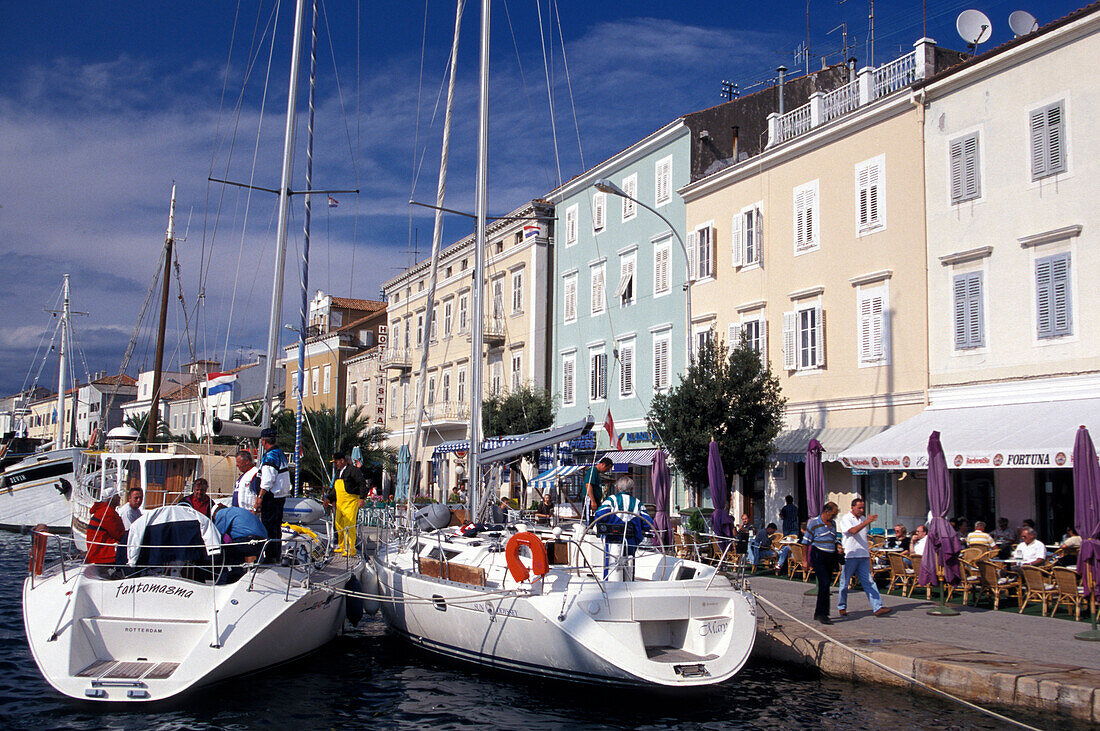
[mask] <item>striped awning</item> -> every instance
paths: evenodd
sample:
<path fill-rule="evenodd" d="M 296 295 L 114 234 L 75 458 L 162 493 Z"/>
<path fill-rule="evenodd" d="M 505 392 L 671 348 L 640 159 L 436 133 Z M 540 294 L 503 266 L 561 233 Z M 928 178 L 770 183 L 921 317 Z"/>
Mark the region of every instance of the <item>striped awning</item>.
<path fill-rule="evenodd" d="M 556 480 L 571 476 L 584 469 L 584 465 L 561 465 L 561 466 L 548 470 L 540 475 L 530 482 L 530 486 L 542 491 Z"/>
<path fill-rule="evenodd" d="M 462 440 L 454 440 L 435 446 L 432 455 L 432 459 L 442 459 L 444 455 L 457 452 L 469 452 L 469 440 Z M 521 438 L 508 436 L 485 439 L 482 446 L 483 452 L 502 447 L 518 442 Z M 539 449 L 539 469 L 549 469 L 554 463 L 554 446 L 549 446 Z M 560 445 L 558 449 L 558 459 L 560 463 L 572 464 L 572 449 L 565 445 Z"/>
<path fill-rule="evenodd" d="M 614 451 L 610 451 L 600 455 L 600 458 L 607 457 L 613 460 L 614 463 L 613 472 L 628 472 L 631 465 L 644 466 L 652 466 L 652 462 L 654 457 L 658 451 L 658 448 L 649 448 L 647 449 L 641 449 Z"/>

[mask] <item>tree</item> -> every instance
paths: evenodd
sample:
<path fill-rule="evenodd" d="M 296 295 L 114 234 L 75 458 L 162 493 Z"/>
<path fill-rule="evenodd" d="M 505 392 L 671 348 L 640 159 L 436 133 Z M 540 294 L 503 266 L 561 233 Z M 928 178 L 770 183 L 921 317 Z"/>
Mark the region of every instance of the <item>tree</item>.
<path fill-rule="evenodd" d="M 693 356 L 687 373 L 674 388 L 653 398 L 648 415 L 649 427 L 658 432 L 688 483 L 697 488 L 706 485 L 709 441 L 713 438 L 718 442 L 723 467 L 728 478 L 736 475 L 747 476 L 766 468 L 774 440 L 781 429 L 785 399 L 781 393 L 778 380 L 746 338 L 742 337 L 737 346 L 729 351 L 725 343 L 712 340 L 703 344 Z"/>
<path fill-rule="evenodd" d="M 364 476 L 379 485 L 383 469 L 393 469 L 396 462 L 396 450 L 382 446 L 387 436 L 382 428 L 370 427 L 369 416 L 361 405 L 348 408 L 340 406 L 335 409 L 307 410 L 304 416 L 302 430 L 302 484 L 328 485 L 332 452 L 341 451 L 350 459 L 353 448 L 358 445 L 362 453 Z M 273 424 L 278 430 L 277 444 L 288 455 L 294 455 L 296 413 L 285 409 L 273 415 Z"/>
<path fill-rule="evenodd" d="M 555 410 L 550 394 L 547 390 L 534 388 L 525 385 L 506 393 L 496 393 L 483 400 L 482 409 L 482 424 L 484 435 L 490 437 L 524 434 L 549 428 L 553 425 Z"/>
<path fill-rule="evenodd" d="M 144 440 L 146 436 L 147 423 L 149 412 L 139 414 L 133 414 L 125 419 L 124 424 L 134 429 L 140 435 L 140 439 Z M 156 431 L 156 441 L 167 441 L 171 439 L 171 433 L 167 421 L 158 414 L 158 421 Z"/>

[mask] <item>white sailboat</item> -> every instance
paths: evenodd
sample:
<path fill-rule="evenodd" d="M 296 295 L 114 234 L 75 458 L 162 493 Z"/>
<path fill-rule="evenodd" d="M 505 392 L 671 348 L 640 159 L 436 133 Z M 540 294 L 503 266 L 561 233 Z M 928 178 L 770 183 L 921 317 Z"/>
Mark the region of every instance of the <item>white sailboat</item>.
<path fill-rule="evenodd" d="M 442 655 L 515 672 L 592 683 L 686 687 L 723 682 L 741 669 L 750 653 L 756 637 L 756 604 L 748 588 L 718 573 L 715 566 L 670 556 L 643 544 L 632 557 L 617 541 L 596 535 L 593 526 L 580 524 L 567 531 L 510 526 L 466 536 L 457 528 L 417 529 L 378 546 L 367 587 L 377 587 L 382 613 L 389 627 L 415 644 Z M 473 515 L 487 504 L 479 496 L 485 468 L 542 446 L 562 442 L 591 428 L 591 421 L 530 437 L 515 446 L 482 452 L 480 405 L 482 355 L 481 296 L 473 297 L 469 482 Z M 481 71 L 474 292 L 484 292 L 489 1 L 483 0 L 481 18 Z M 428 298 L 433 298 L 435 260 Z"/>
<path fill-rule="evenodd" d="M 87 460 L 80 488 L 91 498 L 103 498 L 132 484 L 146 488 L 144 526 L 131 526 L 125 566 L 93 564 L 69 555 L 62 537 L 35 532 L 30 575 L 23 584 L 24 625 L 30 649 L 42 674 L 55 689 L 70 697 L 100 701 L 145 702 L 168 699 L 207 684 L 288 661 L 312 651 L 334 638 L 348 617 L 355 617 L 357 602 L 346 599 L 341 590 L 358 588 L 364 566 L 361 551 L 352 556 L 333 553 L 333 543 L 306 529 L 284 531 L 283 560 L 278 564 L 253 563 L 225 568 L 220 557 L 231 549 L 257 549 L 258 541 L 222 545 L 208 518 L 188 508 L 170 504 L 172 494 L 188 493 L 193 480 L 208 469 L 203 457 L 182 445 L 160 449 L 153 445 L 117 444 Z M 267 362 L 273 368 L 276 361 L 293 142 L 293 124 L 305 0 L 297 0 L 279 212 L 278 256 Z M 59 542 L 64 559 L 46 568 L 42 565 L 50 541 Z M 270 423 L 269 407 L 274 384 L 269 371 L 263 427 Z M 191 537 L 176 546 L 153 545 L 171 535 Z M 249 428 L 235 424 L 236 436 Z"/>
<path fill-rule="evenodd" d="M 80 448 L 66 443 L 66 391 L 68 379 L 67 360 L 71 323 L 69 275 L 65 273 L 63 281 L 63 302 L 59 322 L 60 338 L 58 391 L 56 408 L 56 436 L 51 448 L 33 453 L 7 467 L 0 475 L 0 529 L 21 530 L 44 523 L 53 530 L 65 531 L 69 529 L 71 508 L 70 502 Z"/>

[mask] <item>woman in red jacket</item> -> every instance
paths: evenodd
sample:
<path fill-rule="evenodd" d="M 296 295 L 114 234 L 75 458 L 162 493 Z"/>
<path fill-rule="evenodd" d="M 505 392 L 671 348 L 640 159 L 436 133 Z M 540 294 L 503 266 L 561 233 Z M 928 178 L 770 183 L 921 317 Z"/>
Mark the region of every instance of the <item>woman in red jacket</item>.
<path fill-rule="evenodd" d="M 126 532 L 123 522 L 116 510 L 121 501 L 117 493 L 105 501 L 96 502 L 92 507 L 87 534 L 87 546 L 86 563 L 95 564 L 115 564 L 117 544 L 123 540 Z"/>

